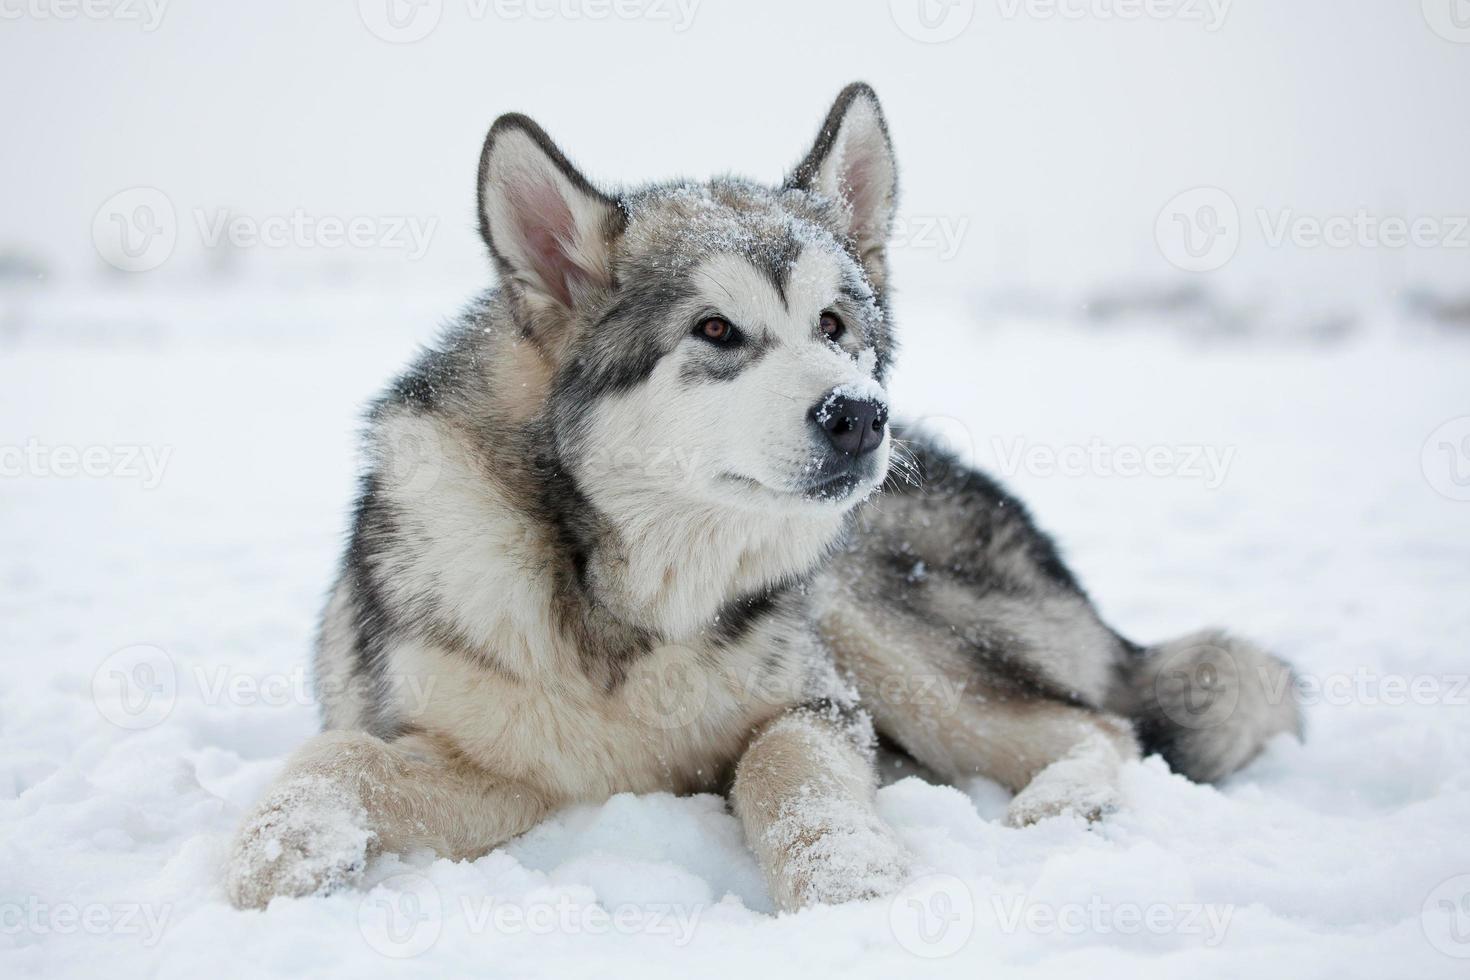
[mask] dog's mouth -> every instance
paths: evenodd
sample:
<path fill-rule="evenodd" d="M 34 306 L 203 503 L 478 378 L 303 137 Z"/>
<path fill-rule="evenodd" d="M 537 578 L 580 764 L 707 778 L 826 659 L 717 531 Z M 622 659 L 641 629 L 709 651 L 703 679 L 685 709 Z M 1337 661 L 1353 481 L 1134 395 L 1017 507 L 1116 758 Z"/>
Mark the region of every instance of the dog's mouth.
<path fill-rule="evenodd" d="M 856 469 L 821 480 L 799 492 L 806 499 L 818 502 L 842 502 L 851 497 L 862 482 L 859 474 Z"/>
<path fill-rule="evenodd" d="M 851 500 L 861 488 L 872 482 L 863 471 L 864 467 L 854 467 L 836 474 L 820 476 L 808 483 L 794 487 L 777 487 L 754 478 L 732 473 L 724 474 L 724 480 L 741 486 L 763 496 L 773 496 L 788 502 L 801 501 L 823 504 L 839 504 Z"/>

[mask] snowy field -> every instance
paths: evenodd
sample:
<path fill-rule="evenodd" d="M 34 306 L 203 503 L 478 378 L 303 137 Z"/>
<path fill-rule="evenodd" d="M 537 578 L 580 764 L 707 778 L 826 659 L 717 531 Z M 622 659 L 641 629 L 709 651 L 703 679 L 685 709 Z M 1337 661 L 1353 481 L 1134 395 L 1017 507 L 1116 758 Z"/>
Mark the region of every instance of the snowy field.
<path fill-rule="evenodd" d="M 1306 743 L 1283 739 L 1222 787 L 1194 786 L 1150 758 L 1126 772 L 1127 807 L 1094 828 L 1060 818 L 1021 831 L 1002 826 L 1006 792 L 984 781 L 956 789 L 903 778 L 880 791 L 879 803 L 925 873 L 898 898 L 776 916 L 734 819 L 717 797 L 626 796 L 563 812 L 479 861 L 454 863 L 417 853 L 383 856 L 369 867 L 370 890 L 273 903 L 265 913 L 233 911 L 220 888 L 221 859 L 236 823 L 288 754 L 317 725 L 305 675 L 313 626 L 344 537 L 359 407 L 462 296 L 241 290 L 233 293 L 6 294 L 0 340 L 0 754 L 0 976 L 545 976 L 795 976 L 1466 977 L 1470 958 L 1470 341 L 1373 313 L 1362 331 L 1326 346 L 1291 340 L 1182 341 L 1148 325 L 1083 326 L 899 301 L 903 354 L 893 398 L 1018 489 L 1055 534 L 1112 623 L 1145 642 L 1219 622 L 1265 643 L 1299 667 L 1308 704 Z"/>

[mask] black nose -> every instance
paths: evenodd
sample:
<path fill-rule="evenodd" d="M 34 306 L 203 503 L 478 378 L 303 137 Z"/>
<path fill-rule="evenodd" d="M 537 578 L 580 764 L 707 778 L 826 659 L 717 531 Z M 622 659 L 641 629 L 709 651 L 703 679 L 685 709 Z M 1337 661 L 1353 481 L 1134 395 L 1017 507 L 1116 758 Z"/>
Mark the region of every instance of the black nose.
<path fill-rule="evenodd" d="M 834 390 L 813 408 L 810 414 L 815 423 L 823 430 L 833 447 L 842 454 L 853 457 L 859 457 L 877 448 L 883 440 L 888 413 L 887 406 L 874 400 L 850 398 Z"/>

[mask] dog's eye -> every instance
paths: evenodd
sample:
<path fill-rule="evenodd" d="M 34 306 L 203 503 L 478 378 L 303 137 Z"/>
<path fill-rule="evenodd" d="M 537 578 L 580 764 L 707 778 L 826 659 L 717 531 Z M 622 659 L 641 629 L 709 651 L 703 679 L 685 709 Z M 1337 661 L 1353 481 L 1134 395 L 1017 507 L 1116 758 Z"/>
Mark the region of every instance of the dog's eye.
<path fill-rule="evenodd" d="M 716 317 L 710 317 L 700 322 L 695 329 L 695 334 L 706 340 L 719 345 L 727 345 L 731 343 L 737 338 L 738 334 L 734 326 L 722 318 Z"/>
<path fill-rule="evenodd" d="M 845 333 L 845 324 L 837 315 L 829 311 L 822 314 L 819 323 L 819 327 L 823 336 L 830 341 L 837 341 Z"/>

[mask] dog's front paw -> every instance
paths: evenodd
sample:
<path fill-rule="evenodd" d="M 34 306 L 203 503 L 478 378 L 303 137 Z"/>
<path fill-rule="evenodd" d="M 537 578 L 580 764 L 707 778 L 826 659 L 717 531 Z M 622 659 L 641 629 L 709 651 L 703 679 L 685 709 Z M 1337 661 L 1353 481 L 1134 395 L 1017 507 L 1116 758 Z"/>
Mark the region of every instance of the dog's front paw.
<path fill-rule="evenodd" d="M 367 826 L 366 813 L 360 801 L 322 777 L 303 777 L 274 788 L 240 828 L 226 873 L 226 890 L 230 900 L 238 909 L 264 908 L 273 897 L 324 894 L 354 884 L 363 873 L 375 835 Z"/>
<path fill-rule="evenodd" d="M 835 904 L 882 897 L 897 892 L 909 877 L 909 856 L 890 830 L 875 818 L 855 823 L 843 822 L 793 830 L 781 847 L 784 859 L 771 878 L 772 894 L 778 907 L 786 912 L 815 904 Z"/>

